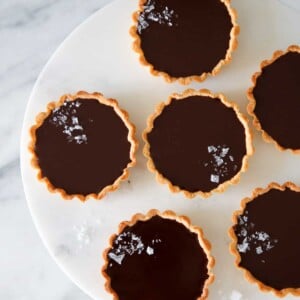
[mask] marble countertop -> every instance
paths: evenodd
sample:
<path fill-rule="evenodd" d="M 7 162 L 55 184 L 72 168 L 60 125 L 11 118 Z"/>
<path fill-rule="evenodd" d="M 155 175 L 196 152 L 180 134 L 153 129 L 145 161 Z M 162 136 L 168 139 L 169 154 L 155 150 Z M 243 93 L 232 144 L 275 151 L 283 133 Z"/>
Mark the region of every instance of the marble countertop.
<path fill-rule="evenodd" d="M 0 1 L 0 37 L 1 41 L 0 54 L 1 59 L 0 68 L 0 138 L 2 142 L 0 148 L 0 232 L 1 236 L 0 251 L 0 300 L 87 300 L 90 298 L 83 294 L 62 272 L 48 254 L 39 237 L 30 216 L 23 191 L 19 168 L 19 142 L 23 116 L 31 90 L 38 75 L 51 55 L 68 34 L 78 25 L 90 15 L 112 0 L 11 0 L 7 1 Z"/>
<path fill-rule="evenodd" d="M 0 38 L 1 42 L 0 53 L 1 60 L 0 67 L 0 138 L 1 142 L 0 151 L 0 232 L 1 236 L 0 253 L 0 300 L 88 300 L 89 298 L 80 291 L 62 272 L 50 257 L 43 245 L 35 229 L 28 210 L 22 186 L 19 167 L 19 142 L 23 116 L 30 92 L 38 75 L 53 52 L 72 30 L 90 15 L 113 0 L 7 0 L 0 2 Z M 290 6 L 296 5 L 300 11 L 299 0 L 277 0 Z"/>

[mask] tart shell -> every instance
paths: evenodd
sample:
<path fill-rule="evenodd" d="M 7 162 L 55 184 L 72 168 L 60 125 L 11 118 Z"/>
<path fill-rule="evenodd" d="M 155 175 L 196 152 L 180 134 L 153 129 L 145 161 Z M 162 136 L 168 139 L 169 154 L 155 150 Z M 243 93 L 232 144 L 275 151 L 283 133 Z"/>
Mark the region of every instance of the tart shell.
<path fill-rule="evenodd" d="M 286 148 L 282 146 L 262 128 L 262 126 L 258 118 L 255 113 L 256 101 L 253 93 L 258 79 L 262 74 L 264 68 L 274 63 L 277 59 L 286 54 L 290 52 L 296 52 L 300 53 L 300 46 L 295 45 L 291 45 L 285 51 L 279 50 L 274 52 L 271 59 L 262 61 L 260 65 L 260 71 L 256 72 L 252 77 L 252 87 L 248 88 L 247 94 L 249 102 L 247 109 L 248 114 L 253 117 L 253 124 L 256 129 L 261 132 L 263 138 L 266 142 L 275 144 L 276 148 L 281 151 L 289 150 L 295 154 L 300 154 L 300 149 L 292 149 Z"/>
<path fill-rule="evenodd" d="M 198 195 L 204 198 L 208 198 L 215 192 L 221 193 L 225 191 L 227 187 L 233 184 L 237 184 L 240 179 L 241 173 L 245 172 L 248 168 L 248 162 L 249 158 L 254 152 L 254 148 L 252 144 L 252 133 L 248 125 L 248 121 L 246 117 L 240 112 L 237 105 L 233 102 L 229 102 L 223 94 L 212 94 L 209 90 L 203 89 L 199 91 L 191 89 L 189 89 L 180 94 L 175 93 L 170 95 L 166 103 L 160 103 L 156 108 L 155 112 L 148 118 L 146 130 L 143 133 L 143 140 L 145 141 L 145 145 L 143 151 L 144 154 L 147 159 L 147 167 L 151 172 L 155 173 L 157 181 L 163 184 L 167 184 L 170 190 L 174 193 L 183 192 L 186 197 L 192 199 Z M 243 156 L 242 166 L 239 172 L 233 177 L 229 180 L 224 182 L 211 191 L 207 192 L 198 191 L 193 193 L 182 189 L 174 184 L 168 179 L 163 176 L 156 168 L 154 162 L 151 157 L 150 150 L 150 145 L 147 138 L 148 133 L 150 133 L 154 127 L 154 122 L 157 117 L 161 114 L 166 106 L 170 105 L 173 99 L 179 100 L 179 101 L 191 96 L 206 96 L 212 98 L 212 99 L 217 98 L 227 107 L 232 108 L 235 112 L 239 120 L 242 124 L 245 129 L 245 133 L 246 153 L 244 157 Z"/>
<path fill-rule="evenodd" d="M 229 229 L 228 233 L 231 240 L 230 249 L 231 254 L 235 257 L 235 266 L 239 269 L 243 271 L 245 277 L 250 283 L 254 283 L 258 285 L 259 289 L 263 292 L 272 292 L 278 297 L 284 297 L 290 294 L 296 296 L 300 296 L 300 288 L 294 289 L 296 288 L 286 288 L 281 290 L 277 290 L 270 286 L 266 285 L 254 277 L 251 272 L 244 268 L 239 265 L 241 258 L 239 253 L 237 249 L 237 238 L 234 231 L 234 227 L 238 222 L 238 216 L 242 214 L 246 208 L 246 204 L 254 200 L 259 196 L 268 193 L 270 190 L 275 189 L 281 191 L 285 191 L 283 190 L 289 189 L 296 192 L 300 192 L 300 187 L 291 182 L 287 182 L 282 185 L 278 184 L 279 183 L 272 182 L 265 188 L 258 188 L 254 190 L 250 198 L 245 198 L 242 200 L 240 210 L 235 211 L 232 217 L 233 224 L 231 228 Z"/>
<path fill-rule="evenodd" d="M 109 247 L 103 252 L 103 256 L 105 263 L 102 269 L 101 268 L 101 273 L 106 280 L 105 285 L 106 291 L 113 295 L 113 300 L 119 300 L 119 298 L 112 288 L 110 282 L 110 277 L 106 274 L 105 270 L 107 269 L 108 263 L 107 257 L 108 253 L 111 249 L 116 238 L 127 226 L 131 226 L 135 225 L 139 221 L 146 221 L 150 219 L 155 216 L 160 216 L 161 218 L 173 220 L 184 225 L 186 228 L 197 235 L 199 243 L 206 255 L 208 260 L 207 269 L 208 267 L 208 277 L 204 285 L 202 295 L 195 300 L 202 300 L 207 299 L 209 291 L 208 292 L 208 287 L 214 280 L 214 276 L 212 272 L 212 269 L 215 264 L 215 260 L 213 256 L 212 257 L 210 252 L 211 248 L 211 245 L 209 241 L 205 239 L 203 231 L 200 227 L 192 226 L 189 218 L 185 216 L 180 216 L 176 215 L 173 211 L 168 210 L 163 212 L 159 212 L 158 210 L 152 209 L 145 215 L 139 213 L 134 215 L 130 221 L 125 221 L 121 222 L 118 229 L 118 233 L 111 236 L 109 240 Z"/>
<path fill-rule="evenodd" d="M 202 73 L 201 75 L 197 75 L 185 77 L 171 77 L 168 73 L 156 70 L 152 64 L 147 61 L 141 48 L 141 39 L 137 32 L 137 25 L 140 13 L 143 11 L 143 7 L 147 0 L 139 0 L 139 6 L 137 11 L 132 16 L 134 24 L 130 29 L 130 35 L 134 38 L 133 45 L 133 49 L 139 56 L 139 60 L 142 65 L 149 67 L 151 74 L 155 76 L 162 76 L 166 82 L 171 83 L 177 81 L 184 85 L 188 85 L 193 81 L 202 82 L 210 75 L 214 76 L 218 74 L 223 66 L 231 62 L 232 58 L 232 52 L 237 48 L 238 44 L 237 37 L 240 32 L 240 28 L 237 22 L 237 12 L 231 7 L 230 0 L 220 0 L 226 7 L 231 18 L 233 26 L 230 33 L 230 38 L 229 47 L 226 54 L 225 58 L 220 60 L 218 64 L 209 72 Z"/>
<path fill-rule="evenodd" d="M 77 198 L 84 202 L 89 198 L 102 199 L 108 192 L 116 190 L 118 188 L 121 181 L 126 179 L 129 175 L 128 167 L 133 167 L 136 163 L 135 153 L 137 152 L 138 143 L 135 137 L 136 130 L 134 125 L 130 122 L 128 113 L 120 108 L 117 100 L 105 98 L 101 93 L 96 92 L 92 93 L 88 93 L 84 91 L 80 91 L 73 95 L 65 94 L 56 102 L 50 102 L 47 106 L 46 112 L 39 113 L 36 118 L 36 124 L 30 128 L 30 135 L 31 139 L 28 148 L 32 156 L 31 165 L 38 170 L 37 176 L 38 180 L 44 182 L 51 193 L 55 193 L 57 192 L 66 200 L 70 200 L 76 197 Z M 36 136 L 36 130 L 42 125 L 44 121 L 51 113 L 54 109 L 59 107 L 67 100 L 71 102 L 79 98 L 86 99 L 96 99 L 102 104 L 113 107 L 116 114 L 121 118 L 128 130 L 128 140 L 131 145 L 129 156 L 131 161 L 123 171 L 122 175 L 115 180 L 112 184 L 105 187 L 98 194 L 92 193 L 87 195 L 75 194 L 68 194 L 64 189 L 55 187 L 49 180 L 48 178 L 43 176 L 39 165 L 38 158 L 35 152 Z"/>

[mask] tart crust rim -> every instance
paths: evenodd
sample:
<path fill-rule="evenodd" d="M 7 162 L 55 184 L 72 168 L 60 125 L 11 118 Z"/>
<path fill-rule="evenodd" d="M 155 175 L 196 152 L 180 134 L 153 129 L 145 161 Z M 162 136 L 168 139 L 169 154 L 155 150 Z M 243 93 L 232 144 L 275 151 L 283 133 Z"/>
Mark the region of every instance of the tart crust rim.
<path fill-rule="evenodd" d="M 143 149 L 143 153 L 147 160 L 147 166 L 149 171 L 155 174 L 157 181 L 162 184 L 167 184 L 171 193 L 176 193 L 183 192 L 186 198 L 192 199 L 198 195 L 203 198 L 209 198 L 214 192 L 220 193 L 224 192 L 231 184 L 237 184 L 240 180 L 241 174 L 245 172 L 248 168 L 248 164 L 249 158 L 254 154 L 253 139 L 252 131 L 249 126 L 247 117 L 240 112 L 237 104 L 228 100 L 222 93 L 214 94 L 210 91 L 206 89 L 197 90 L 189 89 L 180 94 L 178 93 L 174 93 L 169 96 L 167 101 L 157 105 L 154 113 L 148 117 L 147 126 L 142 135 L 145 144 Z M 215 188 L 210 191 L 206 192 L 201 191 L 191 192 L 181 188 L 162 175 L 156 168 L 150 152 L 150 144 L 147 137 L 154 127 L 154 120 L 163 113 L 164 108 L 171 104 L 172 100 L 183 100 L 191 96 L 203 96 L 210 97 L 214 101 L 220 100 L 221 103 L 227 107 L 233 109 L 238 119 L 244 128 L 245 134 L 245 141 L 246 153 L 243 158 L 240 170 L 230 179 L 220 184 Z"/>
<path fill-rule="evenodd" d="M 300 46 L 296 45 L 291 45 L 285 50 L 279 50 L 275 51 L 270 59 L 263 60 L 260 64 L 260 69 L 252 75 L 251 82 L 252 80 L 252 85 L 247 91 L 248 102 L 247 109 L 248 114 L 253 118 L 252 123 L 256 130 L 259 131 L 262 136 L 264 141 L 274 144 L 277 149 L 282 152 L 286 151 L 290 151 L 294 154 L 300 154 L 300 148 L 298 149 L 287 148 L 283 146 L 274 138 L 268 133 L 264 130 L 262 125 L 255 113 L 256 101 L 254 94 L 254 89 L 255 89 L 258 78 L 262 75 L 264 68 L 269 66 L 273 64 L 276 60 L 290 52 L 298 52 L 300 55 Z"/>
<path fill-rule="evenodd" d="M 28 147 L 28 149 L 31 155 L 31 166 L 38 171 L 36 176 L 38 180 L 46 184 L 48 191 L 52 193 L 59 193 L 64 200 L 71 200 L 77 197 L 80 201 L 84 202 L 91 198 L 98 200 L 102 199 L 108 192 L 115 191 L 119 186 L 121 182 L 129 177 L 129 168 L 136 165 L 136 153 L 138 146 L 138 142 L 136 138 L 136 127 L 129 120 L 129 116 L 128 112 L 120 108 L 117 100 L 110 98 L 105 98 L 102 93 L 97 92 L 89 93 L 85 91 L 80 91 L 74 94 L 63 94 L 57 102 L 53 101 L 47 104 L 46 111 L 38 114 L 35 119 L 35 125 L 31 126 L 29 131 L 30 135 L 30 141 Z M 87 195 L 77 194 L 69 194 L 62 188 L 58 188 L 53 185 L 48 178 L 42 175 L 42 171 L 39 165 L 38 158 L 35 151 L 36 139 L 36 132 L 38 128 L 42 126 L 46 118 L 52 113 L 53 109 L 60 107 L 66 101 L 73 101 L 79 98 L 84 99 L 94 99 L 99 101 L 99 103 L 112 107 L 117 115 L 122 121 L 128 130 L 128 134 L 127 139 L 131 145 L 129 155 L 130 161 L 124 169 L 121 175 L 111 184 L 106 186 L 98 193 L 91 193 Z"/>
<path fill-rule="evenodd" d="M 300 288 L 287 288 L 280 290 L 274 288 L 265 284 L 256 278 L 250 271 L 243 267 L 238 264 L 241 262 L 241 257 L 237 248 L 237 239 L 236 235 L 234 231 L 234 227 L 238 222 L 238 218 L 244 211 L 248 203 L 252 202 L 258 197 L 269 192 L 274 189 L 281 191 L 286 191 L 284 190 L 289 189 L 296 192 L 300 192 L 300 186 L 298 186 L 292 182 L 288 181 L 281 185 L 275 182 L 271 182 L 266 188 L 256 188 L 252 193 L 252 197 L 247 197 L 242 200 L 240 205 L 240 209 L 235 211 L 232 216 L 232 222 L 233 224 L 228 231 L 228 233 L 230 240 L 230 244 L 229 248 L 230 252 L 235 258 L 235 263 L 236 268 L 242 271 L 244 276 L 248 282 L 256 284 L 262 292 L 273 292 L 276 296 L 281 298 L 291 294 L 295 296 L 300 296 Z"/>
<path fill-rule="evenodd" d="M 104 250 L 103 254 L 103 258 L 105 262 L 101 270 L 101 274 L 105 279 L 105 288 L 107 292 L 113 295 L 113 300 L 119 300 L 119 297 L 116 292 L 112 289 L 111 284 L 111 280 L 106 271 L 109 261 L 107 257 L 109 252 L 113 246 L 114 241 L 118 235 L 122 233 L 125 228 L 134 226 L 137 222 L 142 221 L 146 221 L 156 216 L 166 219 L 173 220 L 185 226 L 187 230 L 196 234 L 198 238 L 198 241 L 206 256 L 208 261 L 207 266 L 208 272 L 207 270 L 208 277 L 205 282 L 203 287 L 202 294 L 195 300 L 202 300 L 207 299 L 209 293 L 208 286 L 213 283 L 215 276 L 212 272 L 212 268 L 214 267 L 215 263 L 215 258 L 211 254 L 211 245 L 209 241 L 205 238 L 202 228 L 192 225 L 190 220 L 187 216 L 183 215 L 177 215 L 174 211 L 168 210 L 161 212 L 155 209 L 152 209 L 145 214 L 139 213 L 133 215 L 130 221 L 124 221 L 119 224 L 118 231 L 117 233 L 110 236 L 109 241 L 109 247 Z"/>
<path fill-rule="evenodd" d="M 166 82 L 171 83 L 177 81 L 183 85 L 187 85 L 194 81 L 199 82 L 203 82 L 209 75 L 214 76 L 218 74 L 221 70 L 223 66 L 231 62 L 232 60 L 232 54 L 238 46 L 238 40 L 237 38 L 240 32 L 240 27 L 237 22 L 237 12 L 231 5 L 231 0 L 220 0 L 226 7 L 232 23 L 232 28 L 230 32 L 229 41 L 229 45 L 224 58 L 220 59 L 217 65 L 209 72 L 205 72 L 199 75 L 194 75 L 183 77 L 174 77 L 170 75 L 166 72 L 160 71 L 155 69 L 154 65 L 147 61 L 145 57 L 144 53 L 141 47 L 141 39 L 137 31 L 137 27 L 139 15 L 143 10 L 145 4 L 147 0 L 139 0 L 138 10 L 133 13 L 132 18 L 134 23 L 131 27 L 129 31 L 130 34 L 133 38 L 133 44 L 132 49 L 137 53 L 139 58 L 139 62 L 144 66 L 148 67 L 152 75 L 157 76 L 162 76 Z"/>

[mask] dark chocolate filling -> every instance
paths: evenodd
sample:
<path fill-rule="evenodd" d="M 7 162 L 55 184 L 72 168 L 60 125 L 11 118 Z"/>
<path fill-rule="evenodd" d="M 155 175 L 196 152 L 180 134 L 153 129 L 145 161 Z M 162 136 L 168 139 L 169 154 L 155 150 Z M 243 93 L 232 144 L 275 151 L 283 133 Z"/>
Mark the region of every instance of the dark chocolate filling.
<path fill-rule="evenodd" d="M 223 105 L 220 100 L 202 96 L 193 96 L 182 100 L 172 100 L 171 104 L 165 107 L 162 113 L 155 119 L 153 129 L 147 136 L 150 146 L 150 154 L 157 170 L 174 185 L 178 186 L 182 189 L 191 192 L 198 192 L 196 191 L 208 192 L 214 189 L 222 183 L 230 179 L 240 171 L 242 164 L 242 160 L 246 153 L 245 129 L 239 120 L 234 110 Z"/>
<path fill-rule="evenodd" d="M 282 56 L 270 65 L 263 68 L 262 74 L 258 77 L 256 85 L 253 91 L 253 94 L 256 101 L 255 113 L 260 122 L 263 129 L 284 148 L 296 149 L 300 149 L 300 137 L 299 133 L 300 123 L 300 99 L 299 95 L 300 83 L 300 53 L 296 52 L 289 52 Z"/>
<path fill-rule="evenodd" d="M 190 231 L 183 225 L 176 221 L 156 216 L 146 221 L 139 221 L 131 227 L 127 227 L 115 238 L 112 248 L 108 253 L 107 257 L 108 261 L 107 269 L 105 271 L 111 280 L 111 286 L 118 296 L 120 300 L 164 300 L 168 299 L 177 300 L 195 300 L 202 295 L 205 282 L 208 278 L 208 259 L 204 251 L 199 244 L 198 236 Z"/>
<path fill-rule="evenodd" d="M 78 99 L 74 101 L 67 101 L 60 107 L 53 110 L 43 123 L 36 131 L 36 140 L 35 151 L 42 174 L 42 176 L 47 178 L 54 187 L 63 189 L 69 194 L 74 194 L 87 195 L 91 193 L 98 193 L 107 186 L 112 184 L 116 179 L 122 175 L 124 169 L 130 161 L 130 144 L 128 140 L 128 129 L 122 120 L 116 113 L 112 107 L 102 104 L 98 100 L 92 99 Z"/>
<path fill-rule="evenodd" d="M 238 223 L 234 228 L 238 241 L 237 248 L 240 254 L 241 258 L 240 266 L 251 272 L 253 276 L 266 285 L 272 287 L 277 290 L 281 290 L 287 288 L 300 288 L 300 260 L 299 256 L 300 252 L 300 194 L 289 189 L 282 191 L 273 189 L 268 192 L 258 197 L 247 204 L 243 214 L 239 216 Z"/>
<path fill-rule="evenodd" d="M 205 72 L 211 72 L 220 60 L 224 59 L 229 48 L 230 40 L 230 33 L 233 26 L 232 21 L 226 6 L 219 0 L 191 0 L 187 1 L 179 0 L 147 0 L 139 17 L 137 32 L 141 39 L 141 47 L 145 57 L 148 62 L 153 65 L 155 70 L 165 72 L 174 77 L 186 77 L 196 75 L 200 75 Z"/>

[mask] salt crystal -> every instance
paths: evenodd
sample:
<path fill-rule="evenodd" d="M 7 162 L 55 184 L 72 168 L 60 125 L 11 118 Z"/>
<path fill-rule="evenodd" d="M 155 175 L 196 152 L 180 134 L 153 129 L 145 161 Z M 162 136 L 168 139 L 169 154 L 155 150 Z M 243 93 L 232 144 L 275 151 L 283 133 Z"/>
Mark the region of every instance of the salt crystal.
<path fill-rule="evenodd" d="M 151 256 L 152 255 L 154 254 L 154 249 L 148 246 L 146 250 L 147 254 Z"/>
<path fill-rule="evenodd" d="M 216 163 L 218 167 L 222 165 L 224 161 L 220 156 L 214 155 L 214 158 Z"/>
<path fill-rule="evenodd" d="M 232 292 L 230 298 L 230 300 L 241 300 L 242 298 L 242 294 L 239 292 L 235 290 L 233 291 Z"/>
<path fill-rule="evenodd" d="M 230 149 L 229 147 L 227 148 L 223 148 L 220 155 L 221 157 L 225 157 L 228 153 Z"/>
<path fill-rule="evenodd" d="M 76 237 L 79 243 L 80 248 L 81 248 L 85 245 L 87 245 L 91 243 L 93 231 L 91 227 L 89 226 L 87 222 L 85 222 L 79 226 L 74 226 L 73 228 L 76 233 Z"/>
<path fill-rule="evenodd" d="M 123 260 L 125 256 L 125 254 L 117 255 L 111 252 L 111 253 L 108 254 L 109 258 L 110 258 L 120 265 L 121 265 Z"/>
<path fill-rule="evenodd" d="M 208 153 L 210 153 L 214 152 L 214 154 L 217 150 L 217 148 L 215 146 L 211 145 L 212 146 L 208 146 Z"/>
<path fill-rule="evenodd" d="M 246 237 L 247 235 L 247 230 L 244 228 L 242 228 L 241 232 L 241 236 Z"/>
<path fill-rule="evenodd" d="M 211 176 L 210 181 L 214 183 L 219 183 L 220 178 L 219 175 L 211 174 Z"/>
<path fill-rule="evenodd" d="M 249 248 L 249 244 L 246 237 L 245 239 L 244 237 L 242 244 L 238 244 L 237 247 L 239 252 L 242 253 L 246 253 L 247 251 L 247 250 L 251 249 Z"/>
<path fill-rule="evenodd" d="M 72 122 L 74 125 L 78 125 L 79 124 L 78 117 L 72 116 Z"/>
<path fill-rule="evenodd" d="M 258 232 L 258 240 L 262 241 L 266 241 L 270 236 L 265 232 Z"/>
<path fill-rule="evenodd" d="M 261 246 L 260 246 L 256 248 L 256 253 L 259 255 L 263 253 L 263 250 Z"/>
<path fill-rule="evenodd" d="M 243 216 L 242 218 L 246 223 L 248 221 L 248 217 L 247 216 Z"/>

